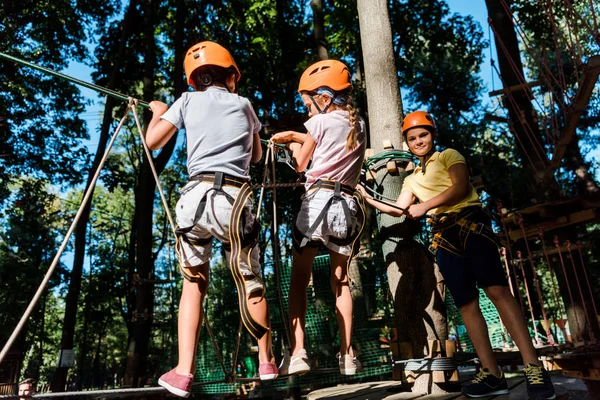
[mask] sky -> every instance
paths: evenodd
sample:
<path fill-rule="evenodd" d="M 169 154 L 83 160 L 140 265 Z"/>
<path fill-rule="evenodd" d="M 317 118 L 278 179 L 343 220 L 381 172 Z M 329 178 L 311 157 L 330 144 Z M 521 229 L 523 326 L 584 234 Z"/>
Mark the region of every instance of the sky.
<path fill-rule="evenodd" d="M 98 137 L 96 132 L 102 116 L 104 98 L 98 96 L 98 94 L 92 90 L 80 87 L 82 95 L 91 103 L 81 117 L 87 122 L 91 138 L 85 142 L 91 152 L 94 153 L 98 142 Z M 484 0 L 447 0 L 451 13 L 457 13 L 463 15 L 471 15 L 481 26 L 486 37 L 489 41 L 489 31 L 487 21 L 487 10 Z M 487 103 L 489 100 L 487 93 L 497 87 L 499 83 L 498 77 L 493 77 L 490 62 L 490 53 L 489 48 L 484 52 L 485 60 L 481 67 L 481 71 L 479 75 L 482 79 L 486 88 L 482 97 L 482 102 Z M 91 74 L 93 70 L 91 67 L 80 63 L 72 63 L 68 68 L 61 72 L 75 77 L 79 79 L 91 82 Z M 495 48 L 492 48 L 493 55 L 495 58 Z"/>

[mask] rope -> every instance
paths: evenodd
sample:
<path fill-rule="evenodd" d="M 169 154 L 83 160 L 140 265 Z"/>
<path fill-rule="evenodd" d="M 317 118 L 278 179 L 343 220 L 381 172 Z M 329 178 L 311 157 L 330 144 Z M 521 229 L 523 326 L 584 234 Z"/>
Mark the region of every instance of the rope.
<path fill-rule="evenodd" d="M 382 165 L 392 160 L 409 161 L 414 161 L 414 156 L 410 152 L 403 150 L 399 150 L 394 149 L 390 150 L 386 150 L 367 158 L 365 161 L 365 168 L 370 169 L 373 164 L 377 164 L 372 168 L 377 169 Z"/>
<path fill-rule="evenodd" d="M 503 218 L 501 218 L 502 230 L 505 234 L 506 243 L 507 243 L 508 254 L 512 268 L 516 286 L 514 289 L 517 292 L 519 301 L 523 315 L 525 315 L 524 302 L 521 292 L 520 292 L 518 276 L 516 271 L 514 259 L 510 242 L 510 238 L 506 226 L 505 222 Z M 499 200 L 497 200 L 497 210 L 500 216 L 503 216 L 503 211 L 502 202 Z M 510 280 L 510 272 L 508 276 Z"/>
<path fill-rule="evenodd" d="M 576 280 L 580 295 L 582 304 L 586 318 L 585 323 L 586 321 L 586 326 L 588 330 L 591 340 L 595 340 L 594 334 L 591 328 L 589 320 L 589 316 L 586 304 L 580 282 L 574 259 L 571 250 L 571 244 L 569 240 L 567 240 L 566 243 L 567 248 L 571 261 Z"/>
<path fill-rule="evenodd" d="M 136 103 L 130 98 L 125 114 L 121 120 L 114 133 L 98 166 L 82 201 L 78 211 L 70 227 L 65 236 L 61 245 L 48 270 L 34 296 L 11 335 L 0 353 L 0 364 L 10 349 L 30 315 L 37 303 L 56 267 L 73 231 L 75 228 L 93 192 L 97 180 L 102 168 L 106 161 L 113 144 L 119 132 L 127 118 L 129 110 Z"/>
<path fill-rule="evenodd" d="M 541 240 L 543 252 L 550 274 L 551 281 L 554 295 L 557 306 L 558 318 L 556 319 L 561 319 L 563 314 L 561 307 L 561 299 L 556 288 L 555 279 L 556 279 L 556 275 L 551 265 L 547 251 L 544 238 L 543 230 L 540 228 L 538 228 L 538 234 Z M 567 340 L 567 335 L 565 335 L 565 340 Z M 566 310 L 564 314 L 566 317 Z M 565 309 L 563 303 L 563 308 Z"/>
<path fill-rule="evenodd" d="M 437 358 L 429 358 L 415 359 L 399 360 L 394 362 L 396 370 L 411 371 L 455 371 L 458 367 L 458 363 L 456 359 L 452 357 L 441 357 Z"/>
<path fill-rule="evenodd" d="M 32 63 L 4 53 L 0 52 L 0 58 L 1 58 L 26 66 L 57 77 L 104 94 L 125 101 L 130 101 L 131 97 L 107 88 L 81 80 L 59 72 Z M 135 103 L 149 109 L 149 103 L 142 101 L 136 99 Z"/>
<path fill-rule="evenodd" d="M 519 215 L 518 222 L 522 232 L 528 254 L 528 258 L 533 275 L 533 279 L 542 313 L 542 315 L 545 325 L 544 329 L 547 330 L 547 335 L 548 341 L 551 346 L 555 344 L 553 336 L 551 331 L 550 326 L 545 309 L 542 293 L 540 287 L 539 282 L 534 264 L 533 258 L 531 253 L 523 223 L 523 219 L 521 215 Z"/>
<path fill-rule="evenodd" d="M 567 274 L 566 269 L 562 255 L 561 249 L 560 248 L 560 244 L 557 236 L 554 236 L 554 243 L 558 251 L 559 256 L 564 276 L 567 287 L 570 300 L 572 307 L 575 304 L 573 298 L 568 277 Z M 574 311 L 574 315 L 576 323 L 577 329 L 577 338 L 579 338 L 579 333 L 581 329 L 578 316 L 576 311 Z M 568 320 L 568 315 L 565 304 L 565 312 Z"/>
<path fill-rule="evenodd" d="M 517 251 L 517 255 L 519 260 L 525 288 L 530 312 L 532 320 L 532 324 L 534 329 L 536 343 L 541 346 L 541 343 L 538 332 L 537 327 L 535 316 L 533 310 L 533 305 L 531 299 L 526 276 L 525 273 L 521 251 Z"/>
<path fill-rule="evenodd" d="M 595 316 L 599 315 L 597 310 L 593 291 L 592 291 L 586 268 L 583 257 L 581 248 L 581 244 L 582 243 L 578 242 L 578 249 L 580 260 L 585 277 L 590 295 L 594 311 Z"/>

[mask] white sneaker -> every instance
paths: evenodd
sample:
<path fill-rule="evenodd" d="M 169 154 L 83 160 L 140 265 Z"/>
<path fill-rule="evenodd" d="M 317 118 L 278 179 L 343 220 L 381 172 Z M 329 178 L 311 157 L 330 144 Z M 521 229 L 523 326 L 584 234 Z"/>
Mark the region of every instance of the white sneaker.
<path fill-rule="evenodd" d="M 292 375 L 297 374 L 302 375 L 310 371 L 311 369 L 307 354 L 305 349 L 301 349 L 296 356 L 290 356 L 288 351 L 286 352 L 281 363 L 279 367 L 279 375 Z"/>
<path fill-rule="evenodd" d="M 343 375 L 353 375 L 362 370 L 362 366 L 360 362 L 355 355 L 346 354 L 342 355 L 338 352 L 336 356 L 338 358 L 340 373 Z"/>

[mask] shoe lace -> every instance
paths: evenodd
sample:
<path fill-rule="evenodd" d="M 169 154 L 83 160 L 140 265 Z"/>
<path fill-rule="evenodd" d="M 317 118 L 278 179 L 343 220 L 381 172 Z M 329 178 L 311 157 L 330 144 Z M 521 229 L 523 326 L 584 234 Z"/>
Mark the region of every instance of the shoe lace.
<path fill-rule="evenodd" d="M 544 379 L 543 375 L 542 368 L 538 366 L 527 366 L 525 369 L 525 374 L 529 383 L 533 385 L 537 385 L 544 384 Z"/>
<path fill-rule="evenodd" d="M 483 369 L 481 369 L 477 375 L 475 377 L 472 382 L 474 383 L 478 383 L 481 382 L 491 375 L 492 374 L 487 371 L 486 371 Z"/>

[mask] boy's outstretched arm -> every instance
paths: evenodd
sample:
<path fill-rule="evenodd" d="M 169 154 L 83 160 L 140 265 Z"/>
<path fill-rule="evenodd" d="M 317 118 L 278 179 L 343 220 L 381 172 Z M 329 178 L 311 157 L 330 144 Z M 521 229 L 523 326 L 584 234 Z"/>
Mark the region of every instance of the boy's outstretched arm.
<path fill-rule="evenodd" d="M 153 117 L 148 126 L 145 137 L 148 147 L 152 150 L 156 150 L 162 148 L 177 131 L 177 128 L 169 122 L 165 120 L 161 120 L 160 117 L 168 110 L 168 106 L 164 103 L 157 101 L 153 101 L 148 105 L 153 113 Z"/>
<path fill-rule="evenodd" d="M 400 194 L 397 200 L 394 205 L 397 207 L 392 207 L 384 202 L 375 200 L 371 195 L 367 193 L 365 189 L 359 184 L 357 188 L 363 195 L 363 196 L 368 203 L 379 211 L 398 217 L 405 213 L 401 209 L 405 210 L 414 203 L 416 199 L 414 195 L 410 192 L 405 191 Z"/>
<path fill-rule="evenodd" d="M 438 195 L 422 203 L 418 204 L 412 205 L 408 211 L 411 218 L 419 218 L 426 214 L 430 210 L 442 206 L 454 205 L 468 196 L 470 190 L 469 181 L 469 173 L 466 164 L 462 163 L 458 163 L 451 166 L 448 170 L 452 185 L 447 189 Z"/>

